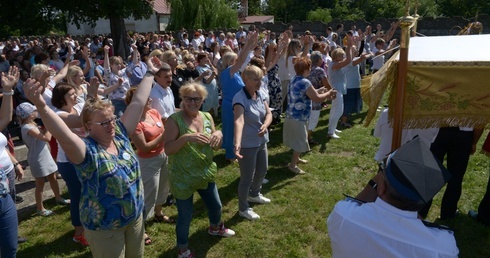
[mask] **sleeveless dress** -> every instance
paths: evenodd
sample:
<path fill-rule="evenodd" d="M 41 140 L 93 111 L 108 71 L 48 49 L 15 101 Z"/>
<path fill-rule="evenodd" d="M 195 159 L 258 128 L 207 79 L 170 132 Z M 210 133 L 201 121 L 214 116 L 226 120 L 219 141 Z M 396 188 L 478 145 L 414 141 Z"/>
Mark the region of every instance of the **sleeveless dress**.
<path fill-rule="evenodd" d="M 170 191 L 175 198 L 183 200 L 188 199 L 197 189 L 206 189 L 209 182 L 214 182 L 217 170 L 217 166 L 213 160 L 213 150 L 209 144 L 200 144 L 192 142 L 188 142 L 176 153 L 169 156 L 169 169 Z M 177 112 L 170 116 L 176 123 L 179 129 L 179 137 L 188 133 L 195 133 L 193 130 L 189 129 L 183 118 L 183 112 Z M 200 111 L 199 114 L 203 119 L 204 134 L 208 136 L 212 134 L 212 119 L 209 113 Z"/>

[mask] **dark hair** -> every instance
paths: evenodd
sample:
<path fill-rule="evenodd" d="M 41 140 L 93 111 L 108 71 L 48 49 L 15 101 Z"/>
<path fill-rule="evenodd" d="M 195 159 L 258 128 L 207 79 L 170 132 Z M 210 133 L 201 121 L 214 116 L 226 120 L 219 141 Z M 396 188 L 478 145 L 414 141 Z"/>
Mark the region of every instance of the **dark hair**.
<path fill-rule="evenodd" d="M 249 63 L 251 65 L 259 67 L 261 69 L 265 66 L 265 62 L 264 59 L 257 57 L 253 56 L 255 57 L 252 57 Z"/>
<path fill-rule="evenodd" d="M 203 52 L 197 54 L 197 59 L 196 57 L 197 62 L 199 62 L 203 59 L 209 56 L 205 53 L 201 53 Z"/>
<path fill-rule="evenodd" d="M 42 52 L 43 53 L 37 54 L 34 58 L 34 60 L 36 64 L 41 64 L 43 60 L 45 60 L 49 58 L 49 57 L 46 53 Z"/>
<path fill-rule="evenodd" d="M 70 90 L 74 90 L 76 89 L 72 86 L 66 83 L 59 83 L 53 88 L 52 93 L 52 97 L 51 102 L 53 106 L 59 109 L 60 109 L 65 105 L 67 104 L 64 97 Z"/>

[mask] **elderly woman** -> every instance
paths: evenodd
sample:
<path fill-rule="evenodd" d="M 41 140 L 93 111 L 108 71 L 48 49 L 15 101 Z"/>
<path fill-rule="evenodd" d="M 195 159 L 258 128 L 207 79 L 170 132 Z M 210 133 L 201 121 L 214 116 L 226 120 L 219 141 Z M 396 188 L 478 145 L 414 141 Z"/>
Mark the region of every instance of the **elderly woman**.
<path fill-rule="evenodd" d="M 335 89 L 338 93 L 334 99 L 333 98 L 330 112 L 329 121 L 328 136 L 333 139 L 338 139 L 340 138 L 336 133 L 342 132 L 336 128 L 339 120 L 342 115 L 344 106 L 343 99 L 343 94 L 347 94 L 346 83 L 346 71 L 345 67 L 351 63 L 352 59 L 352 49 L 353 41 L 351 36 L 347 36 L 347 44 L 345 52 L 342 48 L 338 48 L 332 51 L 331 55 L 332 57 L 332 62 L 328 68 L 328 80 L 333 89 Z"/>
<path fill-rule="evenodd" d="M 80 218 L 85 231 L 85 236 L 90 245 L 91 251 L 94 257 L 143 257 L 144 247 L 143 239 L 144 229 L 142 217 L 144 203 L 143 198 L 143 188 L 139 163 L 128 138 L 135 130 L 147 101 L 154 78 L 154 74 L 157 70 L 152 62 L 148 62 L 148 70 L 132 100 L 127 109 L 119 119 L 114 116 L 114 107 L 109 103 L 98 100 L 96 96 L 90 96 L 94 99 L 86 102 L 81 114 L 83 126 L 88 133 L 87 138 L 81 138 L 70 130 L 63 120 L 50 109 L 42 97 L 43 86 L 34 80 L 28 80 L 24 86 L 24 91 L 31 102 L 35 104 L 40 116 L 48 130 L 57 138 L 69 161 L 74 165 L 81 183 Z M 152 59 L 159 66 L 159 59 Z"/>
<path fill-rule="evenodd" d="M 152 99 L 148 98 L 147 104 L 145 106 L 139 122 L 134 132 L 131 136 L 131 140 L 136 147 L 141 170 L 141 175 L 143 182 L 145 201 L 145 207 L 144 220 L 148 221 L 153 215 L 156 222 L 174 223 L 174 220 L 163 214 L 162 207 L 166 200 L 169 192 L 168 163 L 168 159 L 164 152 L 164 144 L 163 140 L 164 126 L 161 115 L 157 110 L 152 108 Z M 128 91 L 126 98 L 126 103 L 130 104 L 136 90 L 135 86 Z M 145 237 L 145 245 L 151 244 L 151 238 L 147 234 Z"/>
<path fill-rule="evenodd" d="M 13 199 L 10 193 L 9 174 L 13 175 L 15 167 L 20 165 L 18 162 L 14 165 L 11 160 L 7 147 L 7 138 L 0 132 L 0 204 L 1 208 L 0 217 L 0 226 L 2 230 L 2 237 L 0 237 L 0 253 L 1 257 L 16 257 L 18 234 L 18 220 L 16 207 Z M 8 73 L 2 73 L 1 80 L 1 85 L 3 89 L 2 96 L 2 102 L 0 110 L 0 130 L 5 129 L 11 120 L 13 112 L 13 103 L 12 99 L 14 94 L 14 88 L 19 78 L 19 73 L 17 67 L 11 66 Z"/>
<path fill-rule="evenodd" d="M 307 163 L 308 160 L 300 159 L 300 153 L 309 151 L 310 147 L 307 140 L 307 124 L 311 111 L 312 101 L 317 102 L 322 102 L 327 99 L 331 99 L 335 97 L 337 91 L 327 90 L 323 88 L 316 90 L 311 83 L 306 77 L 310 74 L 311 62 L 308 58 L 298 58 L 294 64 L 294 68 L 296 75 L 292 79 L 288 88 L 288 102 L 283 129 L 283 141 L 285 145 L 293 149 L 293 153 L 291 161 L 288 167 L 290 171 L 296 174 L 305 174 L 306 172 L 296 166 L 299 163 Z"/>
<path fill-rule="evenodd" d="M 266 198 L 260 193 L 262 182 L 267 171 L 268 163 L 267 142 L 269 141 L 268 128 L 272 121 L 272 114 L 268 106 L 265 95 L 260 91 L 263 72 L 258 66 L 250 65 L 243 71 L 242 76 L 246 86 L 233 97 L 233 108 L 235 120 L 235 154 L 239 158 L 240 174 L 240 181 L 238 187 L 239 211 L 239 216 L 243 217 L 250 220 L 255 220 L 261 217 L 249 207 L 249 202 L 259 203 L 263 204 L 270 203 L 270 199 Z"/>
<path fill-rule="evenodd" d="M 204 100 L 207 96 L 207 91 L 202 85 L 195 83 L 190 83 L 181 87 L 180 92 L 182 99 L 181 110 L 171 115 L 166 124 L 164 140 L 165 144 L 165 151 L 169 158 L 170 190 L 176 199 L 178 214 L 176 229 L 177 241 L 177 246 L 179 250 L 179 257 L 192 257 L 188 244 L 189 229 L 192 217 L 194 191 L 197 191 L 207 206 L 210 225 L 208 234 L 226 237 L 235 235 L 234 231 L 225 227 L 221 219 L 222 207 L 215 181 L 215 175 L 217 171 L 216 163 L 212 161 L 213 155 L 213 150 L 220 147 L 222 139 L 222 132 L 215 129 L 214 122 L 210 114 L 199 111 Z"/>
<path fill-rule="evenodd" d="M 325 88 L 328 90 L 332 89 L 327 80 L 327 75 L 325 70 L 322 66 L 324 63 L 322 52 L 318 51 L 313 51 L 310 56 L 312 64 L 312 68 L 311 69 L 310 74 L 307 79 L 311 82 L 315 89 Z M 322 102 L 312 102 L 312 108 L 308 122 L 308 141 L 310 145 L 317 144 L 317 142 L 313 140 L 312 136 L 313 132 L 317 125 L 319 120 L 320 112 L 322 108 Z"/>
<path fill-rule="evenodd" d="M 239 70 L 245 62 L 249 53 L 257 43 L 258 38 L 258 34 L 254 32 L 250 32 L 246 43 L 239 56 L 232 52 L 228 52 L 223 57 L 223 65 L 227 68 L 221 72 L 219 80 L 220 79 L 222 94 L 222 108 L 221 108 L 223 136 L 224 136 L 223 143 L 223 147 L 225 150 L 225 158 L 232 162 L 236 161 L 235 153 L 233 144 L 234 132 L 234 117 L 232 103 L 233 98 L 244 86 L 243 80 L 239 74 Z"/>

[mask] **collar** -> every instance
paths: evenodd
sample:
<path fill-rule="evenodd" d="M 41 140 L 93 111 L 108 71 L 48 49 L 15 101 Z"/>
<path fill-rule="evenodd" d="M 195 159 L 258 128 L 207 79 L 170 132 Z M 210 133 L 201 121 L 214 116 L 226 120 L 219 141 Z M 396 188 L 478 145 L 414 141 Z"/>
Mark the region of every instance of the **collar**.
<path fill-rule="evenodd" d="M 247 98 L 248 99 L 252 99 L 252 97 L 246 89 L 246 87 L 243 87 L 243 90 Z M 260 97 L 260 95 L 258 91 L 256 91 L 257 98 L 259 99 Z"/>
<path fill-rule="evenodd" d="M 388 211 L 396 214 L 403 217 L 411 219 L 418 219 L 417 214 L 417 212 L 413 211 L 408 211 L 399 209 L 386 202 L 380 198 L 378 197 L 375 201 L 374 203 L 379 207 Z"/>

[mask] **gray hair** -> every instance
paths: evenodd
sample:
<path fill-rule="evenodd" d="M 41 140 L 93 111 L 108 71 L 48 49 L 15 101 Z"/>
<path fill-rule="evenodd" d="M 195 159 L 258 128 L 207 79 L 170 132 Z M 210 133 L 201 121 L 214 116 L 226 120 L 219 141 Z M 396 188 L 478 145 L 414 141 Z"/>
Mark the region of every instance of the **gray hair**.
<path fill-rule="evenodd" d="M 319 51 L 314 51 L 312 52 L 311 53 L 310 58 L 312 62 L 312 63 L 315 67 L 321 59 L 323 62 L 323 56 L 321 52 Z"/>

